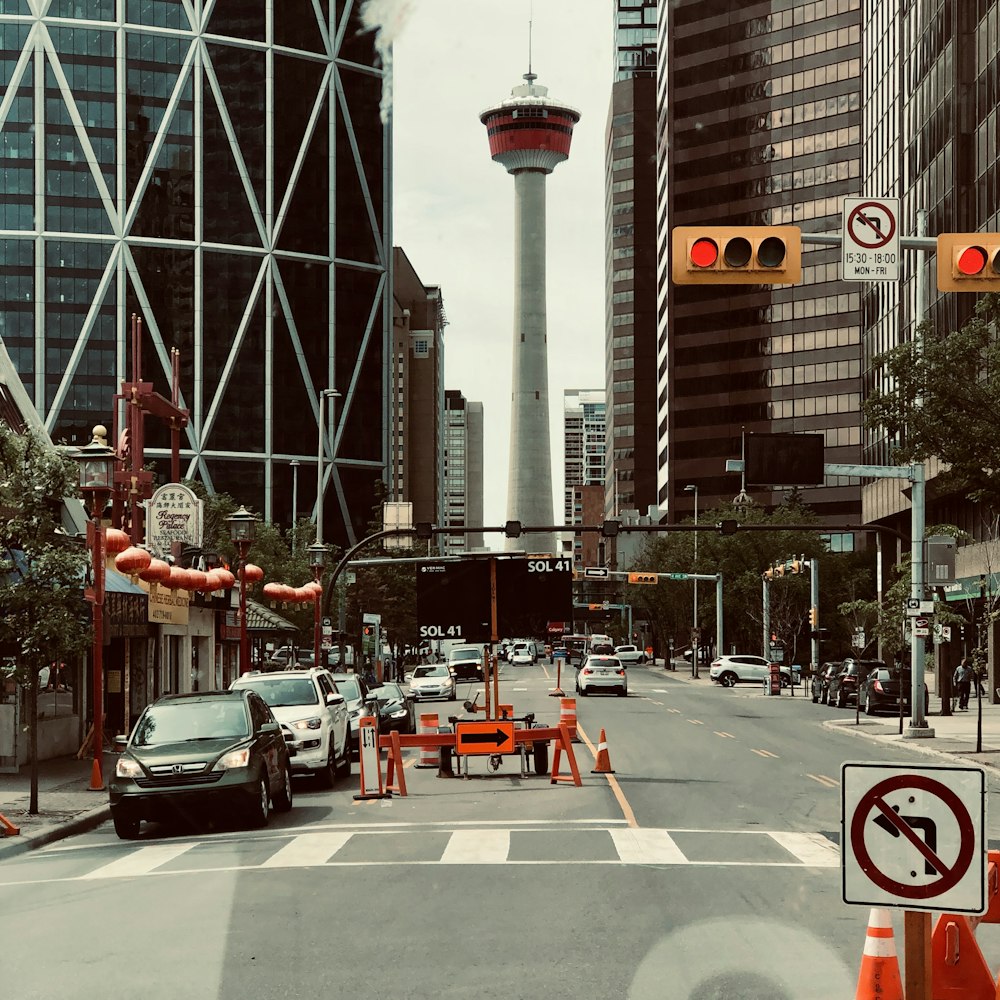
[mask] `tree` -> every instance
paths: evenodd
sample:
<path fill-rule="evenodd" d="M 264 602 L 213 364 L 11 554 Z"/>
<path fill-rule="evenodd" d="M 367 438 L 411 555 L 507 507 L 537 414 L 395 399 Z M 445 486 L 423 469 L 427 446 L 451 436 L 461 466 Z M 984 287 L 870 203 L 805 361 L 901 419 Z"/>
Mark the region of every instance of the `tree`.
<path fill-rule="evenodd" d="M 896 445 L 894 455 L 901 463 L 937 457 L 945 466 L 937 478 L 939 486 L 985 504 L 991 511 L 1000 508 L 1000 437 L 995 433 L 1000 416 L 1000 341 L 997 336 L 1000 313 L 1000 296 L 991 293 L 978 301 L 975 316 L 958 331 L 940 337 L 929 322 L 920 325 L 920 344 L 906 342 L 879 356 L 875 363 L 883 369 L 882 387 L 874 389 L 863 405 L 864 422 L 870 427 L 881 427 Z"/>
<path fill-rule="evenodd" d="M 29 814 L 38 813 L 38 701 L 39 675 L 43 668 L 77 657 L 86 649 L 90 636 L 82 589 L 89 558 L 85 548 L 63 533 L 61 517 L 62 499 L 76 495 L 78 474 L 75 462 L 58 454 L 50 445 L 31 432 L 20 434 L 0 422 L 0 646 L 15 650 L 17 680 L 29 686 L 29 760 L 31 771 Z"/>

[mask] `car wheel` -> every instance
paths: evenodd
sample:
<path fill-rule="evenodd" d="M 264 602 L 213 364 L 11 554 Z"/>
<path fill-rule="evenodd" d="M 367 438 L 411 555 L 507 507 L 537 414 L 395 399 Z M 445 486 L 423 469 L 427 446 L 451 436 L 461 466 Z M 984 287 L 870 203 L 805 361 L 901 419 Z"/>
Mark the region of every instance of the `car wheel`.
<path fill-rule="evenodd" d="M 119 839 L 128 840 L 133 840 L 138 837 L 140 826 L 140 820 L 136 818 L 122 815 L 118 813 L 113 813 L 112 818 L 115 831 Z"/>
<path fill-rule="evenodd" d="M 619 697 L 627 697 L 627 688 L 624 686 L 622 686 L 619 691 L 618 694 Z"/>
<path fill-rule="evenodd" d="M 578 692 L 579 690 L 580 695 L 585 697 L 589 694 L 586 687 L 578 687 Z"/>
<path fill-rule="evenodd" d="M 847 699 L 846 694 L 842 688 L 838 691 L 836 703 L 837 707 L 841 708 L 845 708 L 847 705 Z"/>
<path fill-rule="evenodd" d="M 719 677 L 719 683 L 724 687 L 734 687 L 737 681 L 737 675 L 730 671 L 726 671 Z"/>
<path fill-rule="evenodd" d="M 544 741 L 538 741 L 533 744 L 533 761 L 535 774 L 540 776 L 548 773 L 548 743 Z"/>
<path fill-rule="evenodd" d="M 865 714 L 869 716 L 875 716 L 875 710 L 870 694 L 867 694 L 865 700 Z"/>
<path fill-rule="evenodd" d="M 321 787 L 326 788 L 332 788 L 335 782 L 337 773 L 337 763 L 335 755 L 335 748 L 331 732 L 330 739 L 330 744 L 327 761 L 324 767 L 316 772 L 317 780 Z"/>
<path fill-rule="evenodd" d="M 284 770 L 282 789 L 277 794 L 274 798 L 274 807 L 276 812 L 287 812 L 291 810 L 293 802 L 293 796 L 291 766 L 287 764 Z"/>
<path fill-rule="evenodd" d="M 828 691 L 824 689 L 820 695 L 820 703 L 824 705 L 828 705 Z"/>
<path fill-rule="evenodd" d="M 819 700 L 819 696 L 817 693 L 813 693 L 812 696 L 812 701 L 815 705 Z"/>
<path fill-rule="evenodd" d="M 350 777 L 352 766 L 352 745 L 349 725 L 345 732 L 343 744 L 343 752 L 338 767 L 338 771 L 346 777 Z"/>
<path fill-rule="evenodd" d="M 251 808 L 250 820 L 253 826 L 262 828 L 267 825 L 270 814 L 270 797 L 266 777 L 262 775 L 259 779 L 257 792 L 254 803 Z"/>
<path fill-rule="evenodd" d="M 448 698 L 449 701 L 457 701 L 457 689 L 453 686 L 451 693 Z"/>

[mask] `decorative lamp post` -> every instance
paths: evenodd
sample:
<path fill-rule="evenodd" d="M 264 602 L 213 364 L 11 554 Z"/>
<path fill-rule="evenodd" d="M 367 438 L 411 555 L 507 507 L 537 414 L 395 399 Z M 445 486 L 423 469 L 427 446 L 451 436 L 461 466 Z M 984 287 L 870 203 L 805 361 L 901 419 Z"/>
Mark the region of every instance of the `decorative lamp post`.
<path fill-rule="evenodd" d="M 243 571 L 247 567 L 246 555 L 255 538 L 256 517 L 242 505 L 238 510 L 227 519 L 230 529 L 230 536 L 237 549 L 239 557 L 240 601 L 239 611 L 240 631 L 240 650 L 239 665 L 241 674 L 246 673 L 251 669 L 250 659 L 249 638 L 247 630 L 246 605 L 248 580 Z"/>
<path fill-rule="evenodd" d="M 318 668 L 321 664 L 321 618 L 322 590 L 321 586 L 314 592 L 314 665 Z M 327 548 L 324 544 L 317 542 L 309 546 L 310 564 L 313 570 L 316 584 L 321 584 L 321 580 L 326 561 Z"/>
<path fill-rule="evenodd" d="M 106 428 L 98 424 L 93 430 L 93 440 L 86 446 L 78 449 L 75 457 L 79 464 L 79 483 L 81 490 L 90 501 L 91 517 L 87 526 L 87 542 L 91 555 L 93 570 L 93 584 L 86 589 L 85 596 L 92 606 L 93 640 L 92 652 L 93 686 L 92 692 L 93 710 L 92 742 L 93 758 L 92 775 L 89 790 L 100 791 L 104 788 L 101 766 L 104 738 L 103 689 L 103 613 L 105 578 L 105 540 L 101 517 L 112 491 L 116 454 L 106 443 Z"/>

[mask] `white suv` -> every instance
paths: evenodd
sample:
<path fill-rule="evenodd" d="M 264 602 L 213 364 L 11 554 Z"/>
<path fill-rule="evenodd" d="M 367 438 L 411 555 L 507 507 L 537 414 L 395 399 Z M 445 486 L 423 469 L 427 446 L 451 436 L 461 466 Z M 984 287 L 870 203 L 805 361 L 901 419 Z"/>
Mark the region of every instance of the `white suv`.
<path fill-rule="evenodd" d="M 710 679 L 725 687 L 731 687 L 738 683 L 753 682 L 760 683 L 770 676 L 770 661 L 760 656 L 745 654 L 734 654 L 720 656 L 712 662 L 710 670 Z M 780 685 L 787 688 L 792 682 L 793 676 L 792 671 L 797 671 L 796 667 L 789 668 L 782 666 L 780 670 Z"/>
<path fill-rule="evenodd" d="M 232 689 L 251 688 L 267 703 L 284 732 L 287 744 L 296 750 L 291 762 L 293 772 L 315 774 L 324 786 L 332 787 L 338 772 L 351 775 L 351 746 L 348 713 L 343 695 L 339 693 L 329 671 L 310 668 L 266 673 L 254 671 L 241 675 L 231 685 Z"/>

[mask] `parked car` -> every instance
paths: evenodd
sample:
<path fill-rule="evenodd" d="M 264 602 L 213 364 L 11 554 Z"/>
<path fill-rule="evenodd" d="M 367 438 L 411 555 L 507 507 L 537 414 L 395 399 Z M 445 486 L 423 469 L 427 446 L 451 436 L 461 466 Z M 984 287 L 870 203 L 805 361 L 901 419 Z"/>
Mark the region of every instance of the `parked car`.
<path fill-rule="evenodd" d="M 849 657 L 842 661 L 838 670 L 830 680 L 828 698 L 828 704 L 843 708 L 851 704 L 857 704 L 858 692 L 860 680 L 873 670 L 886 667 L 885 662 L 878 660 L 862 660 Z"/>
<path fill-rule="evenodd" d="M 747 654 L 731 654 L 721 656 L 712 661 L 710 669 L 710 678 L 724 687 L 731 687 L 738 683 L 761 683 L 770 676 L 770 661 L 763 657 Z M 791 685 L 795 667 L 781 666 L 780 671 L 780 687 L 787 687 Z"/>
<path fill-rule="evenodd" d="M 517 643 L 514 646 L 509 658 L 511 665 L 532 665 L 535 661 L 535 656 L 533 647 L 525 643 Z"/>
<path fill-rule="evenodd" d="M 698 647 L 699 649 L 699 663 L 709 663 L 712 659 L 712 647 L 708 645 L 702 645 Z M 693 655 L 692 648 L 688 648 L 683 651 L 682 657 L 689 663 L 692 661 Z"/>
<path fill-rule="evenodd" d="M 414 701 L 437 699 L 446 699 L 453 702 L 457 697 L 457 684 L 456 679 L 451 673 L 448 666 L 443 664 L 428 664 L 415 667 L 409 683 L 410 693 Z"/>
<path fill-rule="evenodd" d="M 121 839 L 137 838 L 142 820 L 201 817 L 210 809 L 238 811 L 254 826 L 266 826 L 272 804 L 278 812 L 292 808 L 291 755 L 279 724 L 263 699 L 254 690 L 244 689 L 163 696 L 142 712 L 129 738 L 117 737 L 115 743 L 121 753 L 108 783 L 110 808 L 115 831 Z"/>
<path fill-rule="evenodd" d="M 618 646 L 614 650 L 614 655 L 623 663 L 633 663 L 644 664 L 646 661 L 645 651 L 634 645 L 627 644 Z"/>
<path fill-rule="evenodd" d="M 325 787 L 332 787 L 339 772 L 350 776 L 351 766 L 350 728 L 347 704 L 328 671 L 310 668 L 266 673 L 254 671 L 239 676 L 230 687 L 234 690 L 247 688 L 259 694 L 267 704 L 286 734 L 285 740 L 296 749 L 292 765 L 293 773 L 313 774 Z"/>
<path fill-rule="evenodd" d="M 369 697 L 377 699 L 379 708 L 379 727 L 381 732 L 389 732 L 395 730 L 403 734 L 416 732 L 414 700 L 398 683 L 388 682 L 369 691 Z"/>
<path fill-rule="evenodd" d="M 912 671 L 907 665 L 901 668 L 882 665 L 869 671 L 861 681 L 859 689 L 859 700 L 867 715 L 873 716 L 882 711 L 897 715 L 900 710 L 900 695 L 902 695 L 902 710 L 904 715 L 909 715 L 912 695 Z M 929 696 L 925 686 L 924 691 L 924 715 L 928 714 Z"/>
<path fill-rule="evenodd" d="M 838 671 L 840 666 L 839 662 L 826 662 L 821 665 L 819 670 L 814 674 L 811 680 L 811 693 L 813 703 L 827 704 L 829 693 L 829 685 L 832 678 Z"/>
<path fill-rule="evenodd" d="M 482 664 L 483 653 L 481 648 L 473 645 L 456 646 L 449 652 L 448 665 L 454 677 L 458 680 L 483 680 Z"/>
<path fill-rule="evenodd" d="M 590 654 L 584 662 L 576 677 L 576 692 L 582 696 L 587 696 L 594 690 L 615 690 L 621 698 L 627 696 L 627 671 L 625 665 L 614 656 Z"/>
<path fill-rule="evenodd" d="M 363 678 L 357 674 L 333 673 L 331 677 L 338 690 L 345 698 L 351 732 L 350 736 L 352 756 L 358 756 L 358 739 L 359 721 L 365 712 L 365 701 L 367 697 L 368 688 Z"/>

